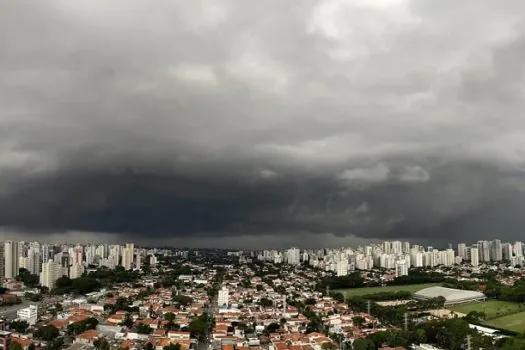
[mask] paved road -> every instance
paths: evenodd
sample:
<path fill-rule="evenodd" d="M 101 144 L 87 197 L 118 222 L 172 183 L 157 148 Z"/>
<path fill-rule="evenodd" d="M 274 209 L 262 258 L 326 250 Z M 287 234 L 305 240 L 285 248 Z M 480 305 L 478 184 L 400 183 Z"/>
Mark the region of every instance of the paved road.
<path fill-rule="evenodd" d="M 41 301 L 37 302 L 31 302 L 22 296 L 22 302 L 23 303 L 4 307 L 0 307 L 0 316 L 9 320 L 17 318 L 17 311 L 30 305 L 38 305 L 39 309 L 46 308 L 62 300 L 61 297 L 56 296 L 46 297 Z"/>

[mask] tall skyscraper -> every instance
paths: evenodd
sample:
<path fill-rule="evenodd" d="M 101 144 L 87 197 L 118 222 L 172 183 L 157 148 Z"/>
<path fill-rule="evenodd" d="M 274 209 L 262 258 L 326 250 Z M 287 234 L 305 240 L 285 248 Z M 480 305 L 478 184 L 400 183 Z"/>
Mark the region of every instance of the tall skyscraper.
<path fill-rule="evenodd" d="M 134 243 L 127 243 L 123 253 L 122 260 L 122 264 L 124 268 L 124 269 L 128 270 L 132 268 L 133 267 L 134 247 Z"/>
<path fill-rule="evenodd" d="M 229 291 L 225 286 L 218 291 L 218 301 L 217 299 L 218 305 L 219 307 L 228 306 L 229 304 Z"/>
<path fill-rule="evenodd" d="M 287 260 L 288 264 L 290 264 L 295 265 L 300 264 L 300 257 L 301 257 L 300 253 L 300 249 L 296 248 L 289 248 L 287 252 Z"/>
<path fill-rule="evenodd" d="M 19 271 L 19 246 L 17 241 L 5 241 L 4 246 L 4 253 L 5 269 L 4 267 L 5 274 L 5 278 L 14 278 L 18 275 Z"/>
<path fill-rule="evenodd" d="M 471 264 L 473 267 L 477 267 L 479 264 L 479 252 L 478 248 L 476 248 L 472 247 L 470 250 L 470 256 L 471 254 L 470 260 L 471 258 Z"/>
<path fill-rule="evenodd" d="M 467 258 L 467 254 L 466 245 L 465 243 L 459 243 L 458 246 L 458 257 L 459 255 L 462 259 L 466 259 Z"/>
<path fill-rule="evenodd" d="M 56 280 L 61 277 L 62 273 L 62 268 L 60 264 L 53 261 L 52 259 L 47 262 L 42 264 L 42 270 L 40 276 L 40 281 L 41 285 L 47 287 L 51 290 L 54 288 Z"/>
<path fill-rule="evenodd" d="M 496 239 L 490 242 L 490 252 L 491 250 L 490 256 L 492 261 L 501 261 L 502 259 L 502 245 L 500 240 L 498 239 Z"/>
<path fill-rule="evenodd" d="M 0 283 L 5 277 L 5 263 L 4 250 L 5 246 L 2 244 L 0 244 Z"/>
<path fill-rule="evenodd" d="M 409 265 L 406 260 L 398 260 L 396 263 L 395 267 L 396 277 L 404 276 L 408 275 L 408 265 Z"/>
<path fill-rule="evenodd" d="M 41 254 L 38 248 L 34 247 L 30 247 L 27 253 L 28 262 L 28 266 L 27 268 L 31 274 L 33 274 L 37 275 L 40 273 L 41 269 L 42 260 L 41 259 Z"/>

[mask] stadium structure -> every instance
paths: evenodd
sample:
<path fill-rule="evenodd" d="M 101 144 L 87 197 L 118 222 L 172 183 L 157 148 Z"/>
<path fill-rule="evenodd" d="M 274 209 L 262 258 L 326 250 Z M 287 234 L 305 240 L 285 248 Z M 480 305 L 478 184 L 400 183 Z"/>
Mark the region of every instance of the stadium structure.
<path fill-rule="evenodd" d="M 430 299 L 440 297 L 444 297 L 446 306 L 457 304 L 477 301 L 481 301 L 486 299 L 486 297 L 483 293 L 475 291 L 455 289 L 451 288 L 439 287 L 430 287 L 417 291 L 419 292 L 414 293 L 413 298 L 419 300 Z"/>

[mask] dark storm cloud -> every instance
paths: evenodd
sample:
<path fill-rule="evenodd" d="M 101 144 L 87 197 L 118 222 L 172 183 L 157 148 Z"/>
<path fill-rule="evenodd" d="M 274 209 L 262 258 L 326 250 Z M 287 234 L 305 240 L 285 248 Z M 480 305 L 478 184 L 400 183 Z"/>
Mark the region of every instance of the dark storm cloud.
<path fill-rule="evenodd" d="M 0 227 L 30 237 L 40 233 L 73 232 L 91 237 L 124 237 L 201 245 L 205 242 L 254 245 L 254 236 L 291 242 L 297 237 L 308 237 L 309 244 L 326 244 L 327 237 L 335 243 L 381 238 L 439 239 L 443 241 L 497 236 L 513 240 L 525 226 L 518 209 L 523 201 L 525 161 L 523 98 L 524 48 L 523 3 L 519 1 L 364 1 L 166 1 L 160 4 L 138 1 L 101 1 L 79 2 L 55 0 L 46 2 L 4 1 L 0 7 Z"/>

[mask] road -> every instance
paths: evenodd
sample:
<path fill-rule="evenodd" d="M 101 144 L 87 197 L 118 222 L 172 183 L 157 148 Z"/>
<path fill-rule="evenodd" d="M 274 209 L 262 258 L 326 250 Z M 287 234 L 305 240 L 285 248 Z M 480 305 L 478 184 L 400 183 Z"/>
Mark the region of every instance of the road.
<path fill-rule="evenodd" d="M 210 328 L 214 318 L 215 313 L 218 312 L 218 308 L 217 295 L 216 295 L 212 298 L 211 298 L 205 311 L 208 315 L 208 317 Z M 209 330 L 205 336 L 203 341 L 199 341 L 197 344 L 197 350 L 207 350 L 210 348 L 212 340 L 209 331 L 212 329 L 209 329 Z"/>
<path fill-rule="evenodd" d="M 22 302 L 23 303 L 4 307 L 0 307 L 0 317 L 2 317 L 9 320 L 17 318 L 17 311 L 30 305 L 37 305 L 40 309 L 44 309 L 62 300 L 61 296 L 46 296 L 42 301 L 36 302 L 31 302 L 25 298 L 21 297 Z"/>

